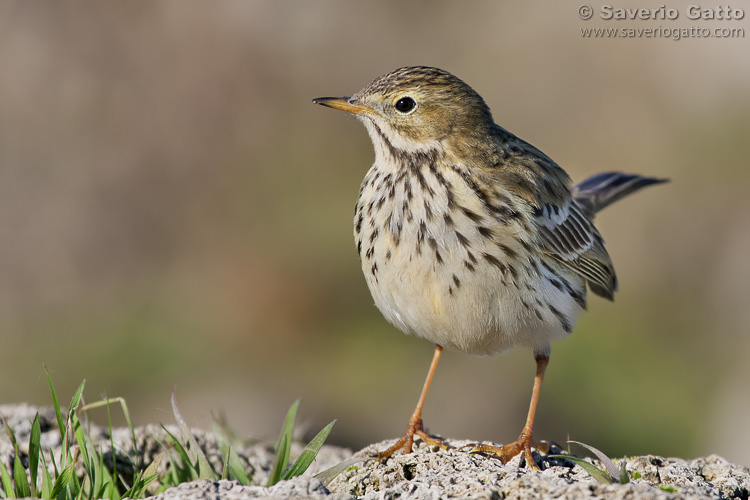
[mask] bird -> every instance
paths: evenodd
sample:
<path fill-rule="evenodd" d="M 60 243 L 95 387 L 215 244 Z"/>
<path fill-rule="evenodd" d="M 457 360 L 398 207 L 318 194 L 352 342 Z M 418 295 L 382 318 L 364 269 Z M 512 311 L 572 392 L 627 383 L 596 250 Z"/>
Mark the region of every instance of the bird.
<path fill-rule="evenodd" d="M 433 358 L 416 407 L 409 420 L 404 436 L 376 456 L 383 461 L 400 450 L 410 454 L 416 437 L 431 445 L 447 446 L 446 442 L 428 434 L 422 420 L 422 409 L 443 348 L 475 355 L 494 355 L 518 346 L 532 349 L 537 368 L 526 422 L 517 440 L 502 446 L 478 444 L 471 450 L 495 456 L 503 463 L 522 453 L 528 467 L 537 468 L 531 449 L 539 448 L 533 437 L 533 426 L 542 383 L 553 342 L 571 335 L 578 315 L 587 308 L 587 291 L 613 301 L 617 280 L 613 264 L 593 220 L 598 211 L 632 192 L 667 179 L 615 172 L 600 173 L 574 186 L 568 174 L 543 152 L 495 123 L 489 107 L 475 90 L 450 72 L 430 66 L 409 66 L 385 74 L 351 96 L 313 98 L 313 103 L 354 114 L 364 125 L 374 146 L 375 158 L 360 187 L 354 213 L 354 236 L 365 279 L 377 307 L 385 318 L 403 332 L 426 339 L 435 345 Z"/>

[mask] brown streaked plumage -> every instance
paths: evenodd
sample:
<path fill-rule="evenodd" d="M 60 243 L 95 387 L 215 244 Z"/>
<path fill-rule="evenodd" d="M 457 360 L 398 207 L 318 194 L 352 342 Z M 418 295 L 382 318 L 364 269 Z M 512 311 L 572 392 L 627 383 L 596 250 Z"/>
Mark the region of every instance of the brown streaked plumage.
<path fill-rule="evenodd" d="M 574 187 L 566 172 L 539 150 L 495 124 L 488 106 L 472 88 L 446 71 L 429 67 L 405 67 L 381 77 L 351 97 L 314 99 L 315 103 L 355 114 L 367 128 L 375 149 L 375 161 L 362 182 L 355 210 L 355 238 L 365 278 L 378 308 L 389 321 L 406 333 L 421 336 L 437 346 L 421 395 L 404 436 L 378 457 L 385 458 L 401 448 L 410 453 L 415 435 L 430 443 L 446 445 L 425 433 L 421 419 L 422 407 L 443 346 L 474 354 L 490 355 L 520 345 L 532 348 L 538 368 L 526 423 L 517 441 L 501 447 L 478 445 L 476 450 L 493 453 L 505 462 L 522 451 L 530 468 L 536 466 L 531 453 L 534 416 L 551 343 L 571 333 L 578 315 L 586 306 L 586 289 L 611 300 L 617 288 L 616 275 L 602 238 L 592 222 L 595 212 L 633 191 L 663 180 L 618 173 L 599 174 Z"/>

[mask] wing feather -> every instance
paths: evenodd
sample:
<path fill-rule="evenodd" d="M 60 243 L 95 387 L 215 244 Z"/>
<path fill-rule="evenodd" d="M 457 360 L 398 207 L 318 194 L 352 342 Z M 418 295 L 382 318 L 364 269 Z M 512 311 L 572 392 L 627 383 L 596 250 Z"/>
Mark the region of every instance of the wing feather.
<path fill-rule="evenodd" d="M 588 218 L 584 215 L 582 207 L 573 199 L 569 199 L 560 206 L 545 205 L 538 213 L 540 233 L 544 250 L 565 266 L 585 279 L 593 292 L 611 300 L 617 287 L 617 282 L 615 272 L 601 236 Z"/>
<path fill-rule="evenodd" d="M 503 162 L 497 162 L 501 167 L 492 170 L 494 181 L 499 185 L 508 187 L 511 193 L 533 207 L 540 244 L 545 253 L 586 280 L 593 293 L 611 299 L 617 287 L 616 276 L 609 256 L 605 249 L 603 239 L 587 215 L 600 205 L 605 205 L 607 200 L 591 204 L 586 203 L 584 193 L 590 186 L 584 185 L 582 190 L 576 190 L 567 174 L 552 160 L 536 148 L 497 126 L 496 133 L 505 140 Z"/>

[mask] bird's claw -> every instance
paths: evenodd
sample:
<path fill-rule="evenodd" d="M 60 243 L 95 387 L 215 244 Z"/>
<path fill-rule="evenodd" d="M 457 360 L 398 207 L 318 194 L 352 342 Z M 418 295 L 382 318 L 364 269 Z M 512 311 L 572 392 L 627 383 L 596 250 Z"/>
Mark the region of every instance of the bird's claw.
<path fill-rule="evenodd" d="M 504 464 L 508 463 L 511 459 L 523 452 L 528 467 L 539 471 L 539 467 L 533 457 L 531 450 L 532 447 L 543 453 L 549 452 L 550 443 L 546 441 L 534 442 L 532 437 L 532 433 L 526 429 L 522 433 L 516 441 L 502 446 L 497 446 L 485 444 L 475 444 L 470 451 L 472 453 L 478 453 L 487 454 L 495 457 Z"/>
<path fill-rule="evenodd" d="M 447 449 L 451 446 L 442 439 L 431 436 L 427 433 L 423 425 L 421 418 L 417 418 L 411 417 L 405 434 L 389 448 L 379 453 L 375 458 L 378 460 L 383 460 L 389 457 L 402 448 L 405 454 L 411 453 L 415 435 L 429 446 L 437 446 L 443 449 Z"/>

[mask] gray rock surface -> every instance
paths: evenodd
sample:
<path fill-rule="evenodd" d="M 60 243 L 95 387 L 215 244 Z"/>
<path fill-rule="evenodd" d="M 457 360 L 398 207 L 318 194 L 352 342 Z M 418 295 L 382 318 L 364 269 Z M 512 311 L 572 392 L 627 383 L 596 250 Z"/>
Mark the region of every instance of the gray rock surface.
<path fill-rule="evenodd" d="M 200 480 L 187 483 L 169 489 L 159 495 L 151 497 L 155 500 L 184 500 L 188 499 L 203 500 L 242 500 L 255 498 L 278 499 L 318 499 L 325 498 L 329 500 L 352 500 L 356 497 L 343 493 L 332 493 L 317 479 L 307 476 L 303 476 L 287 481 L 283 481 L 269 488 L 258 486 L 245 486 L 233 481 L 222 480 L 220 481 Z"/>
<path fill-rule="evenodd" d="M 520 456 L 503 465 L 496 459 L 466 452 L 472 443 L 465 441 L 452 441 L 455 449 L 443 450 L 420 443 L 411 455 L 397 455 L 382 463 L 368 461 L 341 474 L 328 486 L 331 491 L 348 493 L 366 499 L 412 498 L 417 499 L 460 498 L 490 499 L 509 498 L 569 498 L 574 499 L 605 498 L 652 499 L 681 498 L 693 499 L 724 498 L 747 499 L 750 491 L 750 469 L 734 465 L 715 455 L 693 460 L 647 456 L 629 458 L 625 463 L 632 481 L 623 485 L 598 483 L 572 461 L 534 454 L 543 469 L 538 471 L 528 469 Z M 369 447 L 354 455 L 366 456 L 377 450 L 385 449 L 391 442 L 384 442 Z"/>
<path fill-rule="evenodd" d="M 168 489 L 152 498 L 160 500 L 194 500 L 274 498 L 346 500 L 469 498 L 476 499 L 555 498 L 578 499 L 610 498 L 617 499 L 748 499 L 750 495 L 750 469 L 730 463 L 716 455 L 690 460 L 652 456 L 630 457 L 625 461 L 631 481 L 623 485 L 598 483 L 570 460 L 534 454 L 543 470 L 529 470 L 520 456 L 504 465 L 494 458 L 468 453 L 468 441 L 449 441 L 452 447 L 447 451 L 418 442 L 412 455 L 395 455 L 382 463 L 370 460 L 357 463 L 338 476 L 327 487 L 312 475 L 352 457 L 351 451 L 331 446 L 324 447 L 310 470 L 301 477 L 265 488 L 274 457 L 271 443 L 256 443 L 234 448 L 252 479 L 252 484 L 245 486 L 233 481 L 198 480 Z M 107 430 L 91 425 L 91 435 L 103 450 L 108 461 L 117 460 L 118 470 L 133 460 L 149 463 L 165 449 L 159 442 L 166 442 L 164 430 L 154 424 L 135 430 L 139 456 L 135 455 L 130 430 L 122 429 L 113 430 L 114 454 Z M 42 430 L 42 448 L 59 455 L 60 439 L 54 415 L 48 408 L 38 408 L 25 405 L 0 405 L 0 412 L 14 430 L 22 455 L 27 452 L 31 418 L 39 411 Z M 216 470 L 221 470 L 221 455 L 212 434 L 198 429 L 192 433 Z M 0 435 L 0 458 L 6 467 L 11 468 L 14 454 L 9 440 L 3 431 Z M 365 458 L 387 447 L 392 441 L 372 445 L 353 455 Z M 293 457 L 301 451 L 301 445 L 294 444 Z M 179 431 L 173 427 L 170 431 L 177 435 Z"/>

